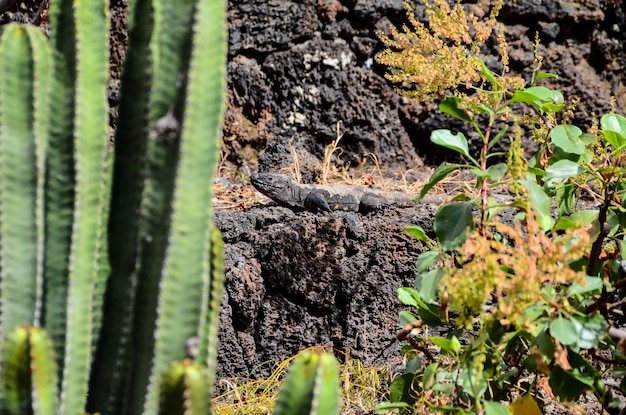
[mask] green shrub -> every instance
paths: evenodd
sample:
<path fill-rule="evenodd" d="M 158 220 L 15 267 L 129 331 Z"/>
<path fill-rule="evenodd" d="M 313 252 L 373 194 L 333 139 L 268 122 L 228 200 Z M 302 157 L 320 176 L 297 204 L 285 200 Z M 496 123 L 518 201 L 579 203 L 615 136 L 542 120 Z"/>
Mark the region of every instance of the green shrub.
<path fill-rule="evenodd" d="M 481 413 L 533 413 L 537 410 L 538 384 L 545 377 L 553 394 L 563 401 L 572 401 L 591 390 L 604 405 L 608 404 L 601 372 L 585 358 L 597 347 L 609 350 L 616 362 L 624 358 L 608 335 L 610 315 L 607 303 L 619 277 L 619 258 L 625 254 L 624 231 L 626 224 L 624 162 L 626 155 L 626 118 L 616 114 L 607 114 L 587 132 L 569 123 L 572 106 L 567 106 L 561 92 L 537 84 L 556 75 L 540 72 L 539 42 L 535 43 L 536 62 L 528 84 L 521 78 L 507 76 L 506 43 L 498 36 L 501 47 L 500 75 L 492 71 L 478 58 L 478 50 L 492 31 L 501 2 L 495 3 L 486 25 L 463 13 L 460 3 L 452 10 L 444 0 L 435 0 L 433 5 L 426 1 L 430 27 L 418 23 L 409 8 L 410 27 L 392 31 L 392 37 L 382 39 L 391 48 L 379 55 L 379 62 L 391 66 L 390 80 L 418 84 L 407 96 L 429 101 L 447 93 L 439 105 L 440 111 L 466 123 L 481 141 L 479 154 L 471 154 L 465 134 L 444 130 L 432 131 L 431 142 L 459 153 L 468 163 L 444 164 L 435 170 L 417 200 L 452 172 L 463 169 L 475 178 L 476 192 L 457 195 L 452 202 L 441 206 L 435 216 L 433 239 L 417 226 L 406 229 L 432 249 L 418 256 L 416 286 L 399 289 L 399 300 L 415 310 L 401 312 L 400 323 L 406 326 L 399 337 L 409 342 L 401 351 L 409 359 L 406 374 L 396 379 L 391 386 L 389 403 L 381 404 L 379 409 L 398 409 L 408 413 L 417 407 L 446 412 Z M 526 132 L 539 148 L 532 156 L 524 153 L 521 143 Z M 428 336 L 427 326 L 449 326 L 446 338 Z M 493 147 L 505 137 L 511 138 L 508 153 L 495 152 Z M 441 353 L 434 359 L 428 348 L 438 349 Z M 512 402 L 518 394 L 520 398 L 508 407 L 499 402 Z M 503 212 L 514 219 L 503 220 Z"/>

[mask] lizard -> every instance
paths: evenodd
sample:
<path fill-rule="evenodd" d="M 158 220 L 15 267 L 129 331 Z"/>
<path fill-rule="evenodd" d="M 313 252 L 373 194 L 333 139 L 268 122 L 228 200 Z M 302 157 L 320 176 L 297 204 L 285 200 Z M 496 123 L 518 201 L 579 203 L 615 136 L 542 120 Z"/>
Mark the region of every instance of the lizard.
<path fill-rule="evenodd" d="M 278 204 L 295 210 L 324 211 L 328 212 L 337 211 L 350 211 L 364 213 L 370 212 L 390 205 L 409 206 L 413 204 L 412 199 L 409 195 L 400 192 L 384 191 L 360 186 L 342 185 L 324 185 L 302 184 L 296 182 L 284 175 L 268 173 L 259 173 L 251 177 L 251 183 L 259 192 L 267 196 Z"/>

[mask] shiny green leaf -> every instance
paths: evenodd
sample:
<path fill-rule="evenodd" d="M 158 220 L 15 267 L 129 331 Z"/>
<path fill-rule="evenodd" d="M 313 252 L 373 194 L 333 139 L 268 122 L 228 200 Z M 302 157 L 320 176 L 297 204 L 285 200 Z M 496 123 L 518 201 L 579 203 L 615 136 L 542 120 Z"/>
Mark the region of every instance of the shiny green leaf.
<path fill-rule="evenodd" d="M 602 133 L 605 141 L 612 145 L 615 149 L 620 150 L 626 146 L 626 118 L 617 114 L 605 114 L 601 119 Z"/>
<path fill-rule="evenodd" d="M 562 317 L 558 317 L 557 319 L 553 320 L 550 326 L 550 334 L 560 342 L 564 345 L 572 345 L 576 343 L 578 338 L 578 331 L 576 326 L 573 321 Z"/>
<path fill-rule="evenodd" d="M 451 149 L 461 154 L 478 166 L 478 163 L 473 159 L 469 153 L 468 143 L 466 137 L 460 132 L 456 134 L 452 133 L 450 130 L 444 129 L 439 129 L 431 132 L 431 141 L 434 143 L 443 147 Z"/>
<path fill-rule="evenodd" d="M 472 119 L 470 115 L 463 109 L 458 106 L 462 102 L 459 97 L 451 96 L 446 96 L 439 106 L 439 110 L 460 120 L 468 122 Z"/>
<path fill-rule="evenodd" d="M 566 124 L 568 125 L 558 125 L 550 131 L 550 136 L 551 142 L 565 152 L 574 154 L 581 155 L 585 152 L 585 143 L 579 138 L 582 134 L 582 130 L 574 125 Z"/>
<path fill-rule="evenodd" d="M 564 159 L 560 160 L 546 168 L 546 173 L 545 180 L 556 179 L 564 179 L 572 177 L 582 173 L 586 170 L 579 165 L 579 164 L 569 160 Z"/>
<path fill-rule="evenodd" d="M 433 245 L 432 243 L 426 234 L 426 232 L 419 226 L 408 226 L 403 229 L 408 233 L 408 234 L 414 237 L 427 245 L 427 246 L 432 247 Z"/>
<path fill-rule="evenodd" d="M 451 251 L 461 246 L 466 240 L 468 230 L 473 230 L 474 226 L 474 219 L 472 214 L 471 205 L 464 203 L 453 203 L 441 206 L 435 214 L 434 228 L 436 236 L 444 251 Z"/>
<path fill-rule="evenodd" d="M 551 215 L 551 211 L 550 198 L 544 191 L 542 187 L 532 180 L 523 180 L 522 182 L 529 191 L 530 200 L 533 208 L 539 215 L 538 220 L 541 227 L 544 231 L 550 230 L 554 225 L 554 220 Z"/>

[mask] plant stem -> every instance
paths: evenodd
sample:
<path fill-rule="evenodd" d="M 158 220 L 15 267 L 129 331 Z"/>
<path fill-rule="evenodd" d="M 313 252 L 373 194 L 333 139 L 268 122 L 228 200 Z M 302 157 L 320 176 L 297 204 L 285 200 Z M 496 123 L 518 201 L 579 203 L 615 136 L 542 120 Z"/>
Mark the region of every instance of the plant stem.
<path fill-rule="evenodd" d="M 484 234 L 486 223 L 487 213 L 487 209 L 488 187 L 487 178 L 483 178 L 481 185 L 481 217 L 479 229 L 481 235 L 485 235 Z M 491 132 L 494 121 L 494 117 L 492 115 L 487 126 L 483 141 L 483 146 L 481 152 L 481 167 L 482 171 L 487 171 L 487 157 L 489 149 L 488 149 Z"/>

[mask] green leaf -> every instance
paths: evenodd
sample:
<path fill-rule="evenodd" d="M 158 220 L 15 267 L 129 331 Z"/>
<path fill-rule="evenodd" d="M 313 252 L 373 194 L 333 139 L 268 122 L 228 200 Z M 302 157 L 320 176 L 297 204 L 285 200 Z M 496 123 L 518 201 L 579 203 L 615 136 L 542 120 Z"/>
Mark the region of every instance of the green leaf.
<path fill-rule="evenodd" d="M 560 160 L 546 168 L 546 173 L 545 180 L 558 179 L 564 179 L 575 176 L 584 172 L 586 170 L 577 163 L 573 162 L 569 160 L 564 159 Z"/>
<path fill-rule="evenodd" d="M 558 209 L 559 219 L 572 213 L 576 207 L 577 195 L 577 187 L 567 182 L 567 184 L 560 186 L 556 189 L 556 196 L 555 194 Z"/>
<path fill-rule="evenodd" d="M 542 104 L 539 108 L 542 112 L 547 113 L 555 113 L 563 109 L 564 108 L 564 104 L 556 104 L 551 102 L 547 102 Z"/>
<path fill-rule="evenodd" d="M 463 121 L 470 122 L 472 118 L 465 110 L 459 107 L 459 104 L 463 101 L 459 98 L 454 96 L 446 96 L 444 100 L 440 104 L 438 109 L 443 112 L 456 118 Z"/>
<path fill-rule="evenodd" d="M 488 150 L 491 150 L 494 145 L 498 143 L 508 130 L 508 125 L 504 125 L 502 129 L 498 132 L 498 134 L 493 137 L 488 144 Z"/>
<path fill-rule="evenodd" d="M 389 387 L 389 395 L 390 401 L 396 403 L 401 402 L 411 406 L 416 402 L 417 396 L 417 392 L 421 389 L 419 386 L 419 379 L 412 373 L 406 373 L 397 377 L 396 377 Z"/>
<path fill-rule="evenodd" d="M 580 317 L 576 316 L 572 317 L 572 323 L 576 329 L 577 336 L 577 340 L 575 343 L 576 349 L 587 349 L 596 348 L 601 340 L 607 335 L 608 329 L 608 324 L 604 318 L 604 317 L 599 314 L 595 314 L 591 315 L 587 315 Z"/>
<path fill-rule="evenodd" d="M 384 412 L 399 409 L 409 408 L 412 406 L 411 405 L 405 402 L 382 402 L 375 407 L 375 411 L 378 413 L 380 412 Z"/>
<path fill-rule="evenodd" d="M 530 200 L 533 208 L 539 215 L 538 221 L 541 227 L 544 231 L 550 230 L 554 225 L 554 220 L 551 215 L 550 197 L 544 192 L 542 187 L 532 180 L 523 180 L 522 183 L 526 186 L 529 191 Z"/>
<path fill-rule="evenodd" d="M 586 147 L 584 143 L 580 138 L 582 134 L 582 130 L 574 125 L 566 124 L 568 125 L 558 125 L 550 131 L 551 142 L 556 146 L 568 153 L 582 155 L 585 151 Z"/>
<path fill-rule="evenodd" d="M 421 305 L 418 313 L 420 318 L 427 324 L 432 327 L 438 326 L 444 324 L 442 318 L 439 313 L 439 306 L 435 304 L 424 304 Z"/>
<path fill-rule="evenodd" d="M 535 80 L 538 81 L 544 79 L 557 79 L 559 78 L 558 75 L 550 73 L 544 72 L 538 72 L 536 75 Z"/>
<path fill-rule="evenodd" d="M 488 175 L 488 176 L 491 180 L 495 182 L 501 180 L 507 172 L 508 168 L 506 163 L 498 163 L 498 164 L 490 166 L 487 171 Z"/>
<path fill-rule="evenodd" d="M 438 313 L 438 306 L 426 304 L 421 298 L 419 293 L 414 289 L 406 287 L 402 287 L 398 289 L 398 296 L 400 301 L 404 304 L 418 308 L 419 312 L 418 313 L 420 318 L 427 324 L 434 326 L 440 325 L 442 321 Z M 409 323 L 416 319 L 410 313 L 404 316 Z"/>
<path fill-rule="evenodd" d="M 422 362 L 421 358 L 417 355 L 413 355 L 415 356 L 411 358 L 406 361 L 405 369 L 405 373 L 415 373 L 421 370 L 422 366 Z M 405 352 L 402 354 L 406 356 Z"/>
<path fill-rule="evenodd" d="M 555 226 L 555 230 L 562 230 L 573 229 L 577 228 L 581 226 L 588 226 L 594 223 L 597 219 L 599 214 L 599 210 L 583 210 L 574 212 L 571 215 L 560 217 Z"/>
<path fill-rule="evenodd" d="M 407 324 L 411 323 L 417 320 L 417 319 L 411 312 L 403 310 L 399 312 L 399 324 L 402 328 L 403 327 Z"/>
<path fill-rule="evenodd" d="M 451 251 L 461 246 L 465 241 L 467 237 L 467 230 L 474 230 L 474 220 L 470 205 L 465 203 L 452 203 L 440 207 L 435 214 L 434 227 L 435 233 L 440 244 L 444 251 Z"/>
<path fill-rule="evenodd" d="M 554 91 L 553 91 L 546 87 L 540 86 L 535 86 L 515 91 L 515 92 L 510 101 L 511 103 L 516 102 L 520 102 L 530 104 L 538 104 L 542 102 L 551 101 L 555 95 Z"/>
<path fill-rule="evenodd" d="M 430 303 L 436 300 L 439 292 L 439 282 L 444 277 L 445 273 L 441 267 L 430 271 L 418 274 L 415 278 L 415 285 L 419 291 L 421 300 L 426 303 Z"/>
<path fill-rule="evenodd" d="M 555 349 L 555 345 L 552 337 L 547 334 L 546 330 L 544 330 L 537 336 L 532 344 L 537 346 L 540 353 L 549 361 L 551 361 L 554 355 Z"/>
<path fill-rule="evenodd" d="M 421 203 L 424 197 L 428 192 L 431 189 L 438 183 L 454 171 L 460 169 L 473 167 L 474 166 L 455 164 L 446 164 L 444 163 L 437 168 L 433 173 L 430 178 L 429 182 L 422 188 L 418 197 L 414 199 L 415 203 Z"/>
<path fill-rule="evenodd" d="M 458 354 L 461 349 L 461 345 L 459 341 L 456 336 L 453 336 L 449 339 L 440 337 L 432 336 L 434 337 L 429 337 L 429 341 L 441 348 L 442 350 L 449 354 L 454 356 Z"/>
<path fill-rule="evenodd" d="M 555 112 L 563 108 L 564 99 L 561 93 L 542 86 L 535 86 L 520 90 L 516 90 L 509 103 L 519 102 L 531 105 L 543 111 Z"/>
<path fill-rule="evenodd" d="M 502 404 L 498 402 L 488 401 L 483 401 L 484 415 L 511 415 L 507 407 Z"/>
<path fill-rule="evenodd" d="M 480 58 L 479 62 L 481 66 L 481 71 L 485 77 L 491 84 L 494 88 L 495 91 L 498 87 L 498 84 L 495 77 L 493 73 Z"/>
<path fill-rule="evenodd" d="M 594 314 L 589 316 L 573 316 L 569 319 L 559 317 L 550 324 L 550 334 L 566 346 L 571 346 L 577 350 L 584 349 L 590 349 L 598 346 L 600 340 L 606 336 L 608 328 L 608 324 L 600 314 Z"/>
<path fill-rule="evenodd" d="M 550 331 L 551 335 L 564 345 L 574 345 L 577 341 L 578 335 L 578 331 L 575 324 L 571 320 L 559 317 L 552 321 L 550 325 Z"/>
<path fill-rule="evenodd" d="M 419 255 L 416 264 L 416 268 L 418 273 L 427 272 L 431 267 L 435 265 L 440 261 L 440 257 L 439 252 L 435 251 L 426 251 Z"/>
<path fill-rule="evenodd" d="M 591 293 L 595 291 L 598 292 L 601 290 L 604 285 L 604 281 L 599 277 L 585 276 L 585 285 L 582 285 L 576 282 L 575 282 L 568 288 L 567 295 L 570 296 Z"/>
<path fill-rule="evenodd" d="M 467 366 L 464 366 L 460 372 L 457 381 L 457 385 L 461 386 L 470 396 L 480 397 L 487 391 L 488 385 L 484 372 L 478 370 L 471 365 Z"/>
<path fill-rule="evenodd" d="M 408 287 L 402 287 L 397 290 L 399 300 L 402 304 L 418 308 L 419 306 L 420 295 L 416 290 Z"/>
<path fill-rule="evenodd" d="M 441 268 L 418 274 L 415 280 L 415 283 L 422 301 L 426 303 L 431 303 L 437 299 L 439 290 L 439 283 L 445 274 L 444 270 Z"/>
<path fill-rule="evenodd" d="M 426 234 L 426 232 L 419 226 L 408 226 L 403 229 L 408 233 L 408 234 L 414 237 L 427 245 L 427 246 L 432 247 L 433 245 L 432 243 Z"/>
<path fill-rule="evenodd" d="M 432 363 L 425 368 L 423 374 L 422 379 L 422 383 L 425 390 L 430 390 L 436 382 L 436 374 L 439 364 L 437 363 Z"/>
<path fill-rule="evenodd" d="M 461 154 L 477 166 L 479 166 L 475 159 L 473 159 L 469 153 L 468 142 L 463 133 L 453 134 L 450 130 L 444 129 L 433 130 L 430 138 L 432 142 L 443 147 L 451 149 Z"/>
<path fill-rule="evenodd" d="M 493 116 L 494 112 L 492 109 L 487 106 L 482 104 L 480 104 L 473 106 L 472 109 L 479 113 L 487 113 L 490 115 L 488 116 Z M 499 110 L 498 114 L 501 114 L 509 111 L 506 109 L 504 109 L 500 111 Z"/>
<path fill-rule="evenodd" d="M 602 132 L 606 141 L 613 146 L 616 150 L 620 150 L 626 146 L 626 118 L 617 114 L 605 114 L 601 119 L 601 125 L 603 128 Z"/>
<path fill-rule="evenodd" d="M 495 182 L 499 180 L 506 174 L 507 168 L 506 163 L 500 163 L 495 165 L 490 166 L 487 170 L 483 170 L 479 168 L 472 168 L 468 169 L 477 177 L 482 178 L 488 178 Z"/>
<path fill-rule="evenodd" d="M 571 370 L 563 370 L 560 366 L 556 366 L 551 373 L 549 381 L 549 385 L 555 395 L 566 401 L 574 401 L 582 394 L 592 389 L 595 381 L 594 377 L 584 374 L 579 369 Z M 570 352 L 570 357 L 573 355 Z"/>

